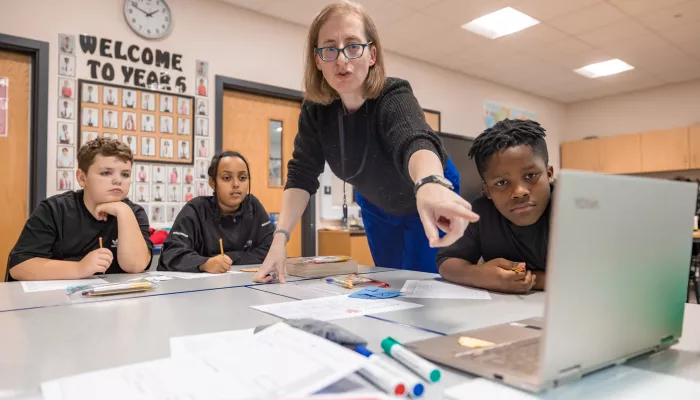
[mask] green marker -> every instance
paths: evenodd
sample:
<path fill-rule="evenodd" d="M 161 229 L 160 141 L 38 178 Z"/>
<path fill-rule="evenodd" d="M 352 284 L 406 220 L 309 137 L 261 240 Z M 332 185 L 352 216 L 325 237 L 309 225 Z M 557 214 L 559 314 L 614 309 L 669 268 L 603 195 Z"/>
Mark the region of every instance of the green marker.
<path fill-rule="evenodd" d="M 396 340 L 391 337 L 386 337 L 381 343 L 381 347 L 385 352 L 428 382 L 435 383 L 439 381 L 441 377 L 441 372 L 436 365 L 433 364 L 408 350 Z"/>

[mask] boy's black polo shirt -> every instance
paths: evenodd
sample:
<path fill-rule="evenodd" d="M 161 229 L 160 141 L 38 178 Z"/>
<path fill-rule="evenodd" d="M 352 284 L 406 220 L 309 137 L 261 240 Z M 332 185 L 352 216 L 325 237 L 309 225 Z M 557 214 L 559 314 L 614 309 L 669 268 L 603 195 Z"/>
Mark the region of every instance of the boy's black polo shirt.
<path fill-rule="evenodd" d="M 519 262 L 526 262 L 528 270 L 539 271 L 545 271 L 546 267 L 551 208 L 551 196 L 550 202 L 542 215 L 534 225 L 521 227 L 513 224 L 499 212 L 491 200 L 482 194 L 471 203 L 473 211 L 481 217 L 478 222 L 469 224 L 462 238 L 450 246 L 439 250 L 437 257 L 437 268 L 448 258 L 459 258 L 476 265 L 481 257 L 486 262 L 496 258 L 503 258 L 510 261 Z M 553 191 L 553 185 L 549 189 Z"/>
<path fill-rule="evenodd" d="M 32 258 L 42 258 L 69 261 L 79 261 L 90 252 L 99 248 L 99 237 L 102 237 L 104 247 L 112 251 L 114 259 L 111 265 L 105 273 L 124 273 L 119 264 L 117 254 L 118 224 L 117 218 L 113 216 L 108 216 L 107 221 L 99 221 L 92 216 L 84 204 L 84 192 L 80 190 L 66 192 L 43 200 L 28 219 L 18 240 L 10 254 L 8 262 L 8 269 Z M 129 199 L 123 200 L 134 212 L 142 234 L 151 253 L 153 246 L 150 238 L 148 217 L 142 207 L 133 203 Z"/>

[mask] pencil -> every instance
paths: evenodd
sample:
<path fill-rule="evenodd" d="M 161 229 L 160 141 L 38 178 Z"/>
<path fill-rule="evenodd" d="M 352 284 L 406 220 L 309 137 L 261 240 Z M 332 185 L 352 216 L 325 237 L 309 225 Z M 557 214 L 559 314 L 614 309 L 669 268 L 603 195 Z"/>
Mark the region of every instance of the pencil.
<path fill-rule="evenodd" d="M 103 246 L 102 237 L 99 237 L 99 247 L 102 248 L 103 248 Z"/>
<path fill-rule="evenodd" d="M 222 239 L 220 238 L 219 240 L 221 255 L 224 255 L 224 253 Z"/>

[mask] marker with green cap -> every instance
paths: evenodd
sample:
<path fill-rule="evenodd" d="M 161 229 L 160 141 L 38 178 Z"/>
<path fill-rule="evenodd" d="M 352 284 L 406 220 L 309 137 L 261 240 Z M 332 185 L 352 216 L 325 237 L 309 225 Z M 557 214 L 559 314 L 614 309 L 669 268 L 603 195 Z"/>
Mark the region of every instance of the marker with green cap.
<path fill-rule="evenodd" d="M 411 370 L 422 378 L 429 382 L 434 383 L 439 381 L 441 377 L 441 371 L 433 364 L 408 350 L 396 340 L 391 337 L 386 337 L 381 343 L 382 349 L 389 355 Z"/>

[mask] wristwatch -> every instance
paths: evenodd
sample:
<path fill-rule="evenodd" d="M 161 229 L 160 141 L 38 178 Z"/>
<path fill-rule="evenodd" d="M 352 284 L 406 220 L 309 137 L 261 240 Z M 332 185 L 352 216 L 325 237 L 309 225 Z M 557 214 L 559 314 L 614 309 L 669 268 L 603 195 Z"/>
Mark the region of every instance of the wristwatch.
<path fill-rule="evenodd" d="M 290 239 L 290 234 L 288 231 L 279 229 L 274 232 L 275 235 L 279 233 L 280 233 L 284 234 L 286 238 L 286 242 L 284 243 L 288 243 Z"/>
<path fill-rule="evenodd" d="M 415 183 L 414 190 L 414 194 L 417 194 L 417 191 L 424 185 L 430 183 L 435 183 L 443 186 L 451 190 L 455 190 L 453 184 L 447 179 L 443 176 L 437 175 L 432 175 L 421 179 Z"/>

